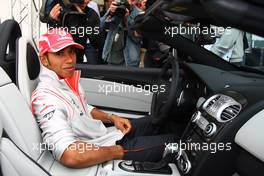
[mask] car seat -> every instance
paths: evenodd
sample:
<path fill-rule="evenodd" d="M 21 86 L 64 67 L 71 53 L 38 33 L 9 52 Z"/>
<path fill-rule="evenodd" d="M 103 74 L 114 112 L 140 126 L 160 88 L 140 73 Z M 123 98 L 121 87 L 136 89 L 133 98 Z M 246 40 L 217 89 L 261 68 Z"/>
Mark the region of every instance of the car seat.
<path fill-rule="evenodd" d="M 0 155 L 1 171 L 0 175 L 2 176 L 19 175 L 33 175 L 46 176 L 50 176 L 50 174 L 29 157 L 22 151 L 8 138 L 4 136 L 2 123 L 0 120 L 0 137 L 1 135 L 0 144 Z M 19 161 L 21 162 L 16 162 Z"/>
<path fill-rule="evenodd" d="M 73 169 L 67 168 L 63 166 L 58 162 L 54 159 L 51 153 L 42 143 L 41 133 L 36 121 L 28 105 L 21 94 L 18 89 L 1 67 L 0 69 L 0 119 L 2 122 L 4 131 L 5 131 L 7 136 L 24 152 L 34 161 L 35 161 L 45 168 L 45 169 L 53 175 L 57 175 L 64 176 L 68 175 L 71 176 L 91 176 L 96 174 L 97 166 L 81 169 Z M 22 163 L 15 160 L 13 164 L 17 165 L 21 165 Z"/>
<path fill-rule="evenodd" d="M 31 95 L 32 91 L 36 88 L 38 82 L 38 78 L 40 71 L 40 63 L 38 57 L 38 55 L 35 48 L 30 40 L 24 37 L 20 37 L 18 40 L 17 45 L 18 43 L 17 52 L 16 65 L 17 71 L 16 82 L 19 89 L 21 93 L 24 97 L 29 106 L 30 104 Z"/>

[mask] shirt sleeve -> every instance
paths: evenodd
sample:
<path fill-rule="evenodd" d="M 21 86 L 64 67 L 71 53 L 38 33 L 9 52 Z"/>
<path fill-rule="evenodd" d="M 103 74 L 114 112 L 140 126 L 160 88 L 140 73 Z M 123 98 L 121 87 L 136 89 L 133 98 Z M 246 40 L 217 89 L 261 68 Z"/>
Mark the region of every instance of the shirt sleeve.
<path fill-rule="evenodd" d="M 100 18 L 100 14 L 98 6 L 96 2 L 92 1 L 91 0 L 88 4 L 88 7 L 92 8 L 94 11 L 95 9 L 95 11 L 98 15 Z"/>
<path fill-rule="evenodd" d="M 56 98 L 51 95 L 40 96 L 39 97 L 37 93 L 36 96 L 31 99 L 33 99 L 32 103 L 32 107 L 33 113 L 37 119 L 38 124 L 42 132 L 43 141 L 47 148 L 52 151 L 54 157 L 59 161 L 62 155 L 69 145 L 70 145 L 77 141 L 77 137 L 74 134 L 69 124 L 67 119 L 69 116 L 67 111 L 70 111 L 70 107 L 64 107 L 67 105 L 63 105 L 58 98 Z"/>
<path fill-rule="evenodd" d="M 91 114 L 91 112 L 95 107 L 91 105 L 87 104 L 87 112 L 90 117 L 93 118 Z"/>
<path fill-rule="evenodd" d="M 135 35 L 135 31 L 137 31 L 133 28 L 135 23 L 135 18 L 139 15 L 141 11 L 136 7 L 134 7 L 132 11 L 128 17 L 128 36 L 136 43 L 140 43 L 142 41 L 142 37 L 136 37 Z"/>
<path fill-rule="evenodd" d="M 224 34 L 220 37 L 219 41 L 215 44 L 213 46 L 211 50 L 212 50 L 212 52 L 221 57 L 223 57 L 234 45 L 239 36 L 239 31 L 236 29 L 227 29 Z"/>

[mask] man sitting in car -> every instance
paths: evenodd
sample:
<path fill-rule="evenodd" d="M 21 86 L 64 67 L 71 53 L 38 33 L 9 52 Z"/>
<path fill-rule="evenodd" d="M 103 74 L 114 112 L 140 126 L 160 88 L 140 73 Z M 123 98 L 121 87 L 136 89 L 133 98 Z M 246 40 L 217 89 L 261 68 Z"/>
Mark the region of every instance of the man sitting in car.
<path fill-rule="evenodd" d="M 39 78 L 40 81 L 36 89 L 32 94 L 32 110 L 42 131 L 44 143 L 52 150 L 54 157 L 66 166 L 76 168 L 86 167 L 111 160 L 118 159 L 145 161 L 157 161 L 161 159 L 163 154 L 166 142 L 167 143 L 176 141 L 174 135 L 159 135 L 151 136 L 157 132 L 157 127 L 152 124 L 149 117 L 142 118 L 135 120 L 128 120 L 117 115 L 105 113 L 94 107 L 87 104 L 85 93 L 79 82 L 80 78 L 80 71 L 75 70 L 76 60 L 76 49 L 83 49 L 83 46 L 74 42 L 71 34 L 59 28 L 55 28 L 41 36 L 39 43 L 39 57 L 42 64 L 42 68 Z M 107 128 L 103 123 L 110 123 L 115 125 Z"/>

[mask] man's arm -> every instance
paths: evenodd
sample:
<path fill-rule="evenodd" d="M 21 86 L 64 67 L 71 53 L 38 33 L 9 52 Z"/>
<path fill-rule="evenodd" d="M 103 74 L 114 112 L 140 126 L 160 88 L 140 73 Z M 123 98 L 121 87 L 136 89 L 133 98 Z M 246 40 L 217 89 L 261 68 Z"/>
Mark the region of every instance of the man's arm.
<path fill-rule="evenodd" d="M 110 115 L 110 114 L 104 112 L 96 108 L 93 108 L 93 110 L 91 112 L 92 117 L 95 119 L 100 120 L 104 123 L 113 123 L 112 118 Z"/>
<path fill-rule="evenodd" d="M 112 17 L 112 16 L 116 10 L 117 8 L 116 2 L 114 1 L 113 1 L 110 6 L 106 13 L 103 15 L 104 16 L 100 18 L 100 30 L 105 30 L 105 24 L 106 20 L 110 20 Z M 110 23 L 114 23 L 114 25 L 118 25 L 121 19 L 117 18 L 114 18 L 117 20 L 114 20 Z"/>
<path fill-rule="evenodd" d="M 239 30 L 233 28 L 231 29 L 226 29 L 225 33 L 222 35 L 218 42 L 213 45 L 211 51 L 217 55 L 221 57 L 225 56 L 234 45 L 239 36 Z"/>
<path fill-rule="evenodd" d="M 64 165 L 68 167 L 75 168 L 82 168 L 91 166 L 102 163 L 108 161 L 118 159 L 122 159 L 124 154 L 123 148 L 119 145 L 106 147 L 101 147 L 80 141 L 77 141 L 69 146 L 64 152 L 60 160 L 60 162 Z"/>
<path fill-rule="evenodd" d="M 100 120 L 105 123 L 113 123 L 117 129 L 121 130 L 123 134 L 125 134 L 129 133 L 132 127 L 130 122 L 129 120 L 118 116 L 119 115 L 109 114 L 104 112 L 99 110 L 100 109 L 94 108 L 93 108 L 91 112 L 92 117 L 95 119 Z"/>
<path fill-rule="evenodd" d="M 123 149 L 121 146 L 99 147 L 92 144 L 86 143 L 79 140 L 78 136 L 73 132 L 71 127 L 68 122 L 67 117 L 69 117 L 70 111 L 68 113 L 68 108 L 64 106 L 63 102 L 59 99 L 51 94 L 45 92 L 44 94 L 41 88 L 39 92 L 37 89 L 32 97 L 32 113 L 36 116 L 38 124 L 42 131 L 43 141 L 52 151 L 55 158 L 63 164 L 69 167 L 78 168 L 90 166 L 107 161 L 115 159 L 122 159 L 123 155 Z"/>
<path fill-rule="evenodd" d="M 128 32 L 128 36 L 136 43 L 138 43 L 142 41 L 142 36 L 137 32 L 133 29 L 132 28 L 135 23 L 135 18 L 142 13 L 138 8 L 134 7 L 133 6 L 133 10 L 132 10 L 127 18 L 128 18 L 127 20 Z"/>

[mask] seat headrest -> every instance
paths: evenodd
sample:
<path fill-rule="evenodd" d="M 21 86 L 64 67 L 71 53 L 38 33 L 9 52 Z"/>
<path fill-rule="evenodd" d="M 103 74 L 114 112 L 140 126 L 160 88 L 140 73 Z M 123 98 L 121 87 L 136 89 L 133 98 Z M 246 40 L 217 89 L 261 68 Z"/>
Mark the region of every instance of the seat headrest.
<path fill-rule="evenodd" d="M 4 69 L 14 83 L 16 80 L 16 63 L 15 65 L 16 57 L 16 49 L 17 51 L 16 41 L 21 35 L 21 30 L 19 24 L 14 20 L 6 20 L 1 24 L 0 37 L 0 66 Z"/>
<path fill-rule="evenodd" d="M 26 54 L 27 67 L 28 75 L 30 79 L 31 80 L 35 80 L 38 76 L 40 72 L 40 63 L 37 52 L 36 51 L 34 47 L 29 43 L 27 43 Z"/>
<path fill-rule="evenodd" d="M 0 136 L 2 139 L 3 126 L 1 120 L 0 121 Z"/>
<path fill-rule="evenodd" d="M 34 47 L 33 43 L 28 39 L 24 37 L 20 37 L 18 41 L 18 45 L 17 68 L 17 85 L 21 93 L 29 105 L 30 105 L 30 100 L 32 91 L 36 88 L 38 82 L 38 78 L 40 71 L 40 62 L 38 56 L 37 51 Z"/>

